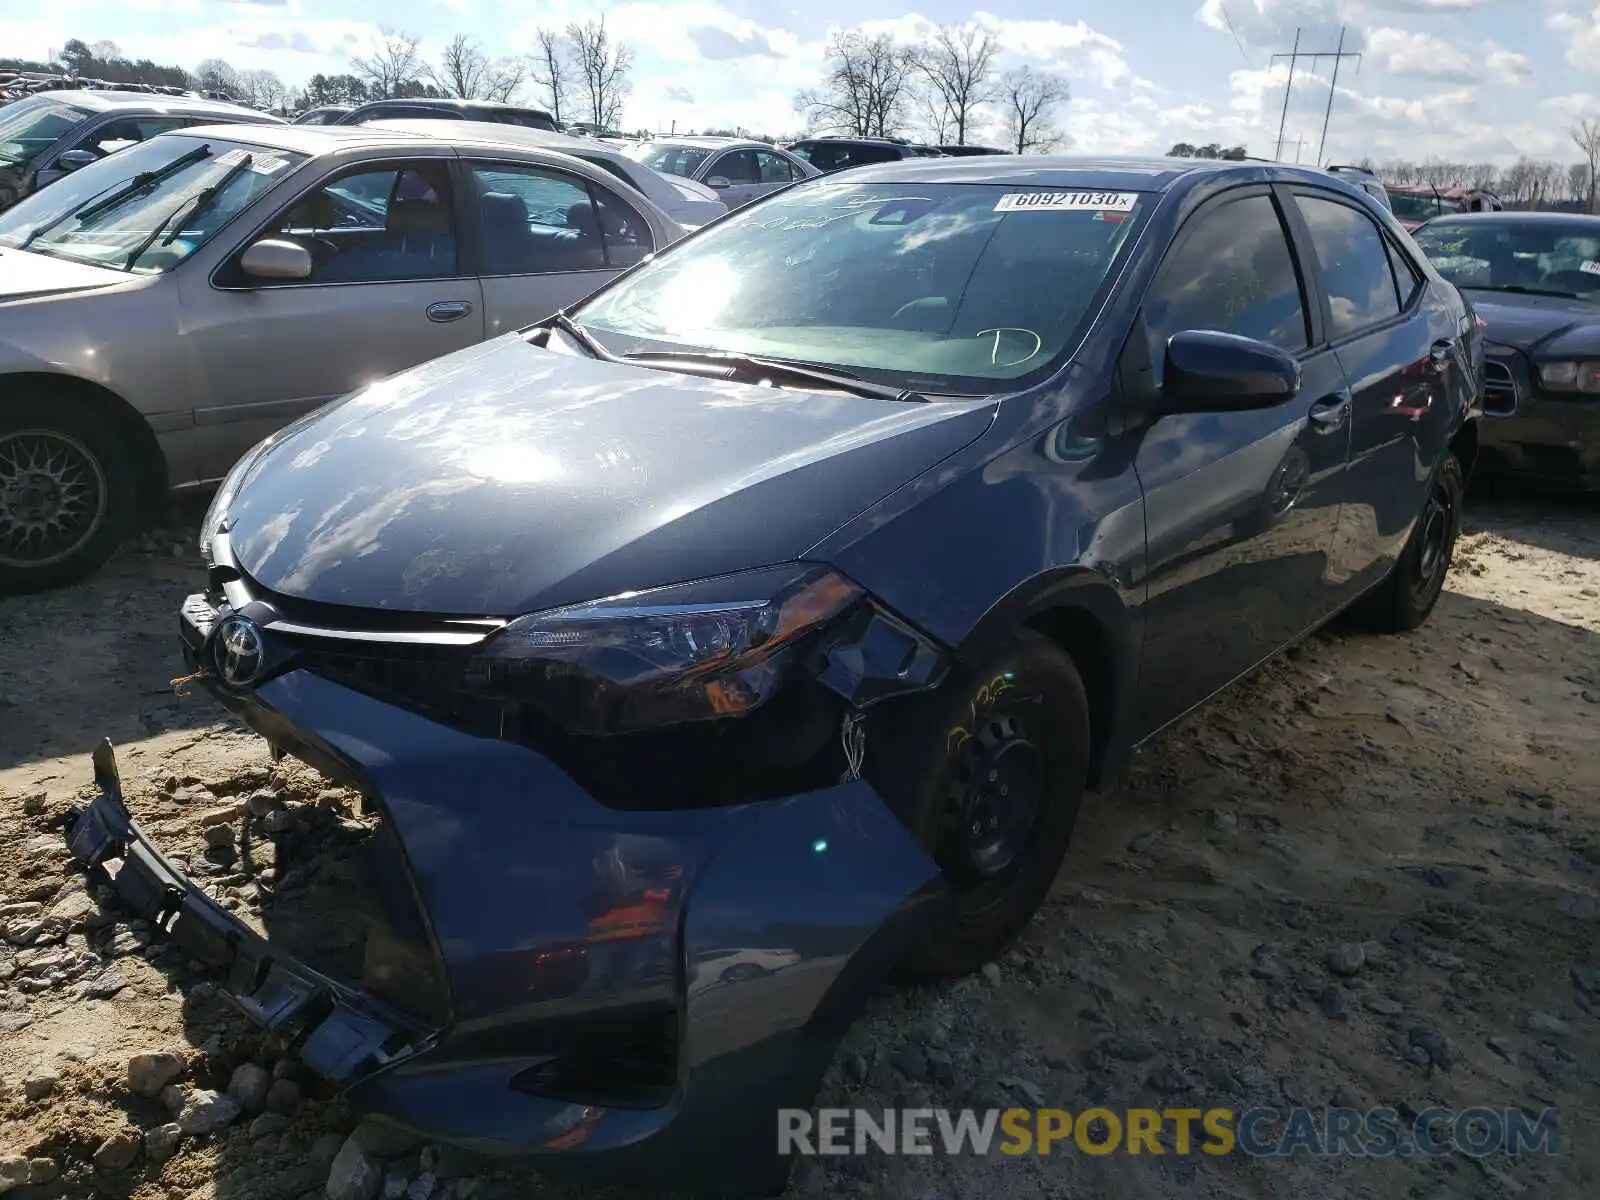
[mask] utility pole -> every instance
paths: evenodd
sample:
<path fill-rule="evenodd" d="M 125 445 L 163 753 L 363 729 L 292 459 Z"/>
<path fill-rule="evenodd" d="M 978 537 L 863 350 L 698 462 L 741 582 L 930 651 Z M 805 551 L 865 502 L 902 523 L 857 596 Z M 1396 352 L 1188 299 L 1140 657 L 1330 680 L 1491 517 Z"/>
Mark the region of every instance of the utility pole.
<path fill-rule="evenodd" d="M 1340 64 L 1344 58 L 1356 58 L 1358 67 L 1362 55 L 1357 52 L 1347 52 L 1343 50 L 1347 30 L 1342 26 L 1337 48 L 1333 51 L 1321 51 L 1301 52 L 1299 48 L 1301 31 L 1297 27 L 1294 47 L 1291 53 L 1273 55 L 1272 62 L 1286 58 L 1290 61 L 1290 69 L 1281 116 L 1278 144 L 1280 148 L 1285 142 L 1283 135 L 1295 71 L 1298 59 L 1311 59 L 1313 70 L 1318 60 L 1332 59 L 1334 64 L 1317 158 L 1318 164 L 1322 160 Z"/>
<path fill-rule="evenodd" d="M 1296 148 L 1296 164 L 1300 164 L 1302 148 L 1307 144 L 1305 139 L 1301 136 L 1297 136 L 1293 139 L 1284 138 L 1279 141 L 1275 151 L 1275 161 L 1281 161 L 1283 146 L 1293 144 Z"/>
<path fill-rule="evenodd" d="M 1298 46 L 1300 42 L 1301 30 L 1297 27 L 1295 35 L 1294 46 L 1289 58 L 1290 64 L 1276 145 L 1275 160 L 1281 159 L 1281 149 L 1284 139 L 1284 131 L 1295 69 L 1299 56 Z M 1284 56 L 1279 54 L 1272 57 L 1273 63 Z"/>

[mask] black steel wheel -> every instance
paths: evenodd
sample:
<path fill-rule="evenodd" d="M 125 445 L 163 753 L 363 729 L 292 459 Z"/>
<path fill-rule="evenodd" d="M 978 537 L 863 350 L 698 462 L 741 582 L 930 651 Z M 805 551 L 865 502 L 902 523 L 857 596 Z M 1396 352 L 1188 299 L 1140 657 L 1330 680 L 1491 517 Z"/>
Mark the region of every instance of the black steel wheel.
<path fill-rule="evenodd" d="M 1452 453 L 1447 453 L 1434 475 L 1412 533 L 1388 578 L 1358 604 L 1354 616 L 1372 632 L 1397 633 L 1412 631 L 1424 624 L 1440 597 L 1452 561 L 1455 544 L 1461 528 L 1466 487 L 1461 461 Z"/>

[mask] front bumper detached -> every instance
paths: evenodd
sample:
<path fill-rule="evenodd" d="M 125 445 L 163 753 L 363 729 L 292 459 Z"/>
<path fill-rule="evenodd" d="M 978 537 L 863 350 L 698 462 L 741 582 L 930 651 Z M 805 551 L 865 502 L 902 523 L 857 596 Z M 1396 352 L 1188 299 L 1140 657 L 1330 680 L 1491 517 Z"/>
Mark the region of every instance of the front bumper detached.
<path fill-rule="evenodd" d="M 358 788 L 393 832 L 449 994 L 442 1020 L 419 1018 L 420 1007 L 322 975 L 219 907 L 154 848 L 129 815 L 109 744 L 94 755 L 100 795 L 68 828 L 72 853 L 84 867 L 107 874 L 126 905 L 220 974 L 220 991 L 362 1110 L 380 1113 L 429 1138 L 597 1181 L 750 1195 L 781 1188 L 790 1165 L 777 1154 L 778 1108 L 808 1107 L 840 1037 L 914 930 L 948 897 L 937 867 L 865 780 L 733 807 L 627 811 L 604 807 L 549 759 L 530 747 L 460 732 L 301 668 L 288 670 L 246 693 L 207 683 L 218 700 L 275 746 Z M 185 612 L 190 662 L 205 634 Z"/>

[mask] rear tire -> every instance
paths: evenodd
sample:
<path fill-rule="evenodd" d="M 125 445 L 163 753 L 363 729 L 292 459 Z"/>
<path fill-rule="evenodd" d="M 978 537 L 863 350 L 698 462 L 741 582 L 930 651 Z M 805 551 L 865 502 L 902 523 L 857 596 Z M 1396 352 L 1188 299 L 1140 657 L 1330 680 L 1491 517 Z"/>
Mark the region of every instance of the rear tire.
<path fill-rule="evenodd" d="M 82 580 L 109 559 L 133 524 L 137 505 L 136 473 L 111 424 L 73 406 L 68 398 L 51 400 L 31 395 L 15 401 L 0 402 L 0 595 L 34 593 Z"/>
<path fill-rule="evenodd" d="M 1455 544 L 1460 531 L 1465 494 L 1465 479 L 1460 460 L 1448 450 L 1431 481 L 1425 504 L 1412 534 L 1388 578 L 1358 603 L 1353 614 L 1364 628 L 1376 633 L 1403 633 L 1417 629 L 1427 620 L 1437 602 L 1452 561 Z"/>
<path fill-rule="evenodd" d="M 1068 848 L 1086 783 L 1090 746 L 1089 706 L 1081 678 L 1070 656 L 1040 633 L 1021 629 L 977 670 L 898 711 L 868 737 L 867 758 L 869 778 L 943 870 L 954 891 L 954 903 L 921 932 L 898 967 L 897 976 L 911 983 L 970 974 L 1003 950 L 1024 928 L 1049 892 Z"/>

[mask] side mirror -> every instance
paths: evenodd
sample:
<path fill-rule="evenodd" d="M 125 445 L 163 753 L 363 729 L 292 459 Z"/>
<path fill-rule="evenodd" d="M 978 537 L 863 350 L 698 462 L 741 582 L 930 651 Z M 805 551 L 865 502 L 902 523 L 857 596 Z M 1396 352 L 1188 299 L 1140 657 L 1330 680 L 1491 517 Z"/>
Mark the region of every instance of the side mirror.
<path fill-rule="evenodd" d="M 256 242 L 249 247 L 240 258 L 240 268 L 247 277 L 265 280 L 303 280 L 310 277 L 314 269 L 314 262 L 309 251 L 297 243 L 288 240 L 268 238 Z"/>
<path fill-rule="evenodd" d="M 1166 348 L 1161 387 L 1162 407 L 1169 412 L 1213 412 L 1246 411 L 1273 407 L 1295 396 L 1301 388 L 1302 374 L 1300 362 L 1282 349 L 1254 339 L 1211 330 L 1187 330 L 1171 335 Z"/>
<path fill-rule="evenodd" d="M 97 156 L 91 151 L 79 149 L 65 151 L 58 157 L 56 165 L 62 170 L 68 172 L 74 171 L 93 164 L 98 161 Z"/>
<path fill-rule="evenodd" d="M 731 186 L 731 182 L 728 178 L 719 175 L 708 178 L 705 182 L 708 187 L 719 190 L 725 189 Z"/>

